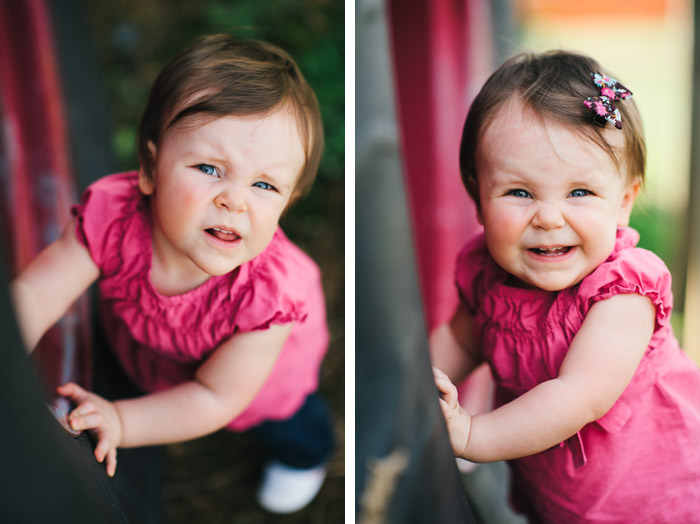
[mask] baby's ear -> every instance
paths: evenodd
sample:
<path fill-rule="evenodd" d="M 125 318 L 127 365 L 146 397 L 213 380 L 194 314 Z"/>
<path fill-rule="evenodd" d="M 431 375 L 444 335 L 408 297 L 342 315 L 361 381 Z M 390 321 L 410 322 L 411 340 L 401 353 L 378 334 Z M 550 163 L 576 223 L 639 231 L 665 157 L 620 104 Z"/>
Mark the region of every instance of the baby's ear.
<path fill-rule="evenodd" d="M 138 177 L 138 182 L 140 191 L 145 195 L 150 196 L 154 191 L 154 184 L 151 175 L 147 174 L 143 166 L 141 166 L 139 170 Z"/>
<path fill-rule="evenodd" d="M 481 225 L 483 225 L 483 219 L 480 206 L 480 198 L 478 185 L 475 179 L 470 179 L 468 182 L 469 185 L 468 192 L 471 198 L 475 205 L 477 222 Z"/>
<path fill-rule="evenodd" d="M 138 181 L 141 192 L 145 195 L 149 195 L 153 194 L 155 188 L 153 178 L 154 167 L 156 163 L 156 157 L 157 149 L 155 144 L 149 140 L 148 142 L 148 146 L 150 157 L 150 172 L 148 172 L 145 166 L 141 165 L 139 169 L 139 174 Z"/>
<path fill-rule="evenodd" d="M 629 221 L 635 200 L 641 186 L 641 182 L 638 178 L 628 184 L 623 195 L 618 220 L 617 227 L 625 227 L 629 225 Z"/>

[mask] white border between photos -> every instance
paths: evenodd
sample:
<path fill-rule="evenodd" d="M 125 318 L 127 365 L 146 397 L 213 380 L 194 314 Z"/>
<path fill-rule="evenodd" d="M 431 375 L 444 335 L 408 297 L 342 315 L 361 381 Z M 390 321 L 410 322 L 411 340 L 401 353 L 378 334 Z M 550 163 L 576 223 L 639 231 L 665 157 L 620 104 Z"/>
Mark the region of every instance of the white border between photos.
<path fill-rule="evenodd" d="M 355 2 L 346 0 L 345 5 L 345 331 L 345 461 L 345 522 L 355 522 L 355 343 L 355 95 Z"/>

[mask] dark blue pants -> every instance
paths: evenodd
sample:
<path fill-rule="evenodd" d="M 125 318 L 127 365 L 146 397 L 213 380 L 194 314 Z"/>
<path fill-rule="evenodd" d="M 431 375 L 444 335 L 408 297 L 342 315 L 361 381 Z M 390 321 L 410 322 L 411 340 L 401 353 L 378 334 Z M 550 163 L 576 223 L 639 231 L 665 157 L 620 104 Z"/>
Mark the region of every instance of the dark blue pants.
<path fill-rule="evenodd" d="M 322 464 L 328 460 L 332 452 L 335 439 L 329 410 L 321 397 L 317 392 L 308 396 L 301 408 L 290 419 L 279 421 L 267 421 L 249 430 L 264 448 L 269 458 L 274 459 L 291 467 L 301 469 L 308 469 Z"/>

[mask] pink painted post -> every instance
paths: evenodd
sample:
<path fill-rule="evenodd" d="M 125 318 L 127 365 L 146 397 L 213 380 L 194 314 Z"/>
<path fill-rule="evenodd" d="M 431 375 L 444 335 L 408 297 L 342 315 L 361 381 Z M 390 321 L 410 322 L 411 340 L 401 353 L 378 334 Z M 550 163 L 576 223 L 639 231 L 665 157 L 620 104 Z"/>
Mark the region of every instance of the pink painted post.
<path fill-rule="evenodd" d="M 484 34 L 490 23 L 487 10 L 478 2 L 463 0 L 421 0 L 409 2 L 389 2 L 390 11 L 398 111 L 403 150 L 404 168 L 408 189 L 422 295 L 429 330 L 447 320 L 454 310 L 456 297 L 453 281 L 454 261 L 460 247 L 478 228 L 474 206 L 463 188 L 459 174 L 458 159 L 462 127 L 470 102 L 487 72 L 481 64 L 490 62 L 491 46 Z"/>

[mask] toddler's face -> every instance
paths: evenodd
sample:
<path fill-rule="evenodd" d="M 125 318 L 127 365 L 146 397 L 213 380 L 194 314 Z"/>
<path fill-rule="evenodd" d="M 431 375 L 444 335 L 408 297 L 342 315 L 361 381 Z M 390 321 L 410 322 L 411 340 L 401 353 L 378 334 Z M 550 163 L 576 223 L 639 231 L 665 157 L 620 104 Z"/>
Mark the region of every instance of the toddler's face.
<path fill-rule="evenodd" d="M 483 224 L 488 249 L 495 261 L 515 278 L 513 284 L 556 291 L 575 285 L 608 258 L 614 246 L 617 228 L 627 225 L 639 183 L 630 183 L 624 175 L 620 174 L 612 160 L 602 149 L 586 140 L 569 128 L 540 119 L 514 99 L 501 109 L 480 140 L 476 161 L 480 201 L 479 221 Z M 619 133 L 610 138 L 622 142 L 622 133 L 611 129 L 608 133 Z"/>
<path fill-rule="evenodd" d="M 198 272 L 208 275 L 219 275 L 227 273 L 261 253 L 271 240 L 281 215 L 291 198 L 305 159 L 302 143 L 298 133 L 295 115 L 287 106 L 269 115 L 229 116 L 198 122 L 180 122 L 165 132 L 158 146 L 149 144 L 154 160 L 152 178 L 140 173 L 139 182 L 142 192 L 151 196 L 154 254 L 170 269 L 179 269 L 181 273 L 193 275 Z"/>

